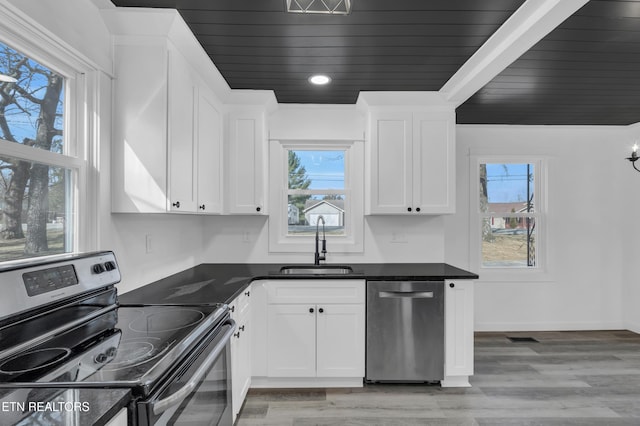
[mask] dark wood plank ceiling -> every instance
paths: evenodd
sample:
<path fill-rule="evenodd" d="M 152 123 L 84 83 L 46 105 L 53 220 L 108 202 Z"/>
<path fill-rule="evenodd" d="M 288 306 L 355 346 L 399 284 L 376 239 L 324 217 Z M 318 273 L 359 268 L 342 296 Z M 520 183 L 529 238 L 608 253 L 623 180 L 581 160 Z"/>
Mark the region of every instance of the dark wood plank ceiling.
<path fill-rule="evenodd" d="M 279 103 L 355 103 L 360 91 L 373 90 L 416 90 L 437 91 L 457 70 L 521 4 L 524 0 L 354 0 L 352 12 L 348 16 L 299 14 L 285 13 L 285 0 L 111 0 L 118 6 L 167 7 L 177 8 L 231 87 L 238 89 L 273 89 Z M 323 73 L 332 77 L 332 84 L 323 87 L 311 86 L 306 79 L 314 73 Z"/>
<path fill-rule="evenodd" d="M 353 12 L 347 16 L 285 14 L 283 0 L 111 0 L 118 6 L 177 8 L 204 48 L 232 88 L 274 90 L 279 103 L 354 103 L 360 91 L 375 90 L 418 90 L 437 91 L 457 70 L 525 0 L 353 0 Z M 640 120 L 640 0 L 592 0 L 502 72 L 458 109 L 458 123 L 501 124 L 631 124 Z M 326 73 L 334 79 L 329 86 L 317 87 L 309 85 L 306 78 L 315 73 Z"/>
<path fill-rule="evenodd" d="M 458 123 L 505 124 L 560 124 L 587 125 L 591 124 L 622 125 L 640 122 L 640 2 L 636 0 L 592 0 L 543 39 L 456 110 Z"/>

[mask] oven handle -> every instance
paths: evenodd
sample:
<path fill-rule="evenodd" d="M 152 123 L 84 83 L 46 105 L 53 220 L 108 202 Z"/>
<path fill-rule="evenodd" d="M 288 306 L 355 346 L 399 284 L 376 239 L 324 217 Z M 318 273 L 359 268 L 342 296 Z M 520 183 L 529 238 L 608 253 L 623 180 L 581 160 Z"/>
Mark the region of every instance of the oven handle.
<path fill-rule="evenodd" d="M 152 403 L 153 414 L 158 415 L 165 411 L 170 407 L 177 404 L 187 397 L 196 387 L 205 375 L 229 342 L 236 328 L 236 323 L 233 319 L 229 319 L 223 326 L 228 326 L 229 330 L 223 335 L 222 339 L 213 350 L 206 358 L 201 366 L 195 372 L 189 382 L 168 397 L 156 401 Z"/>

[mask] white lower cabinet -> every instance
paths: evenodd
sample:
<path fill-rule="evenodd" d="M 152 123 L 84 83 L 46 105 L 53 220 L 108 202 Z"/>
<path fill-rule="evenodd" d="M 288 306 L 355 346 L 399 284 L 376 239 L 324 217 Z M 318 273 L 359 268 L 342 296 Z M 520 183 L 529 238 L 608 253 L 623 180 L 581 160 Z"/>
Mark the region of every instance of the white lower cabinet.
<path fill-rule="evenodd" d="M 262 295 L 261 299 L 266 305 L 264 309 L 259 308 L 254 311 L 265 319 L 261 329 L 266 333 L 266 339 L 253 339 L 258 345 L 262 345 L 267 356 L 266 364 L 256 360 L 253 365 L 259 367 L 254 371 L 253 386 L 264 387 L 362 386 L 365 362 L 365 281 L 328 279 L 295 280 L 270 280 L 261 282 Z M 256 346 L 254 353 L 259 355 L 261 348 Z M 257 324 L 263 321 L 255 318 Z"/>
<path fill-rule="evenodd" d="M 236 331 L 232 337 L 231 344 L 231 365 L 232 387 L 232 404 L 233 422 L 234 422 L 242 406 L 251 384 L 251 344 L 252 339 L 251 302 L 250 304 L 251 291 L 250 287 L 243 291 L 243 293 L 236 297 L 230 305 L 232 319 L 236 320 L 237 326 Z"/>
<path fill-rule="evenodd" d="M 441 383 L 443 387 L 470 387 L 469 376 L 473 375 L 474 369 L 474 308 L 473 281 L 465 280 L 446 280 L 445 285 L 445 378 Z"/>

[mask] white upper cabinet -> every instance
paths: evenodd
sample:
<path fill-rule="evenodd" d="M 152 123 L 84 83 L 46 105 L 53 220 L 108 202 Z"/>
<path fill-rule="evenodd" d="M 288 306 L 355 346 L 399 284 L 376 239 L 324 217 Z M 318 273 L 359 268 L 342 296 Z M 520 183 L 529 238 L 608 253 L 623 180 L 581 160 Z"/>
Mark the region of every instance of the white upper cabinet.
<path fill-rule="evenodd" d="M 455 117 L 452 112 L 440 111 L 406 111 L 376 109 L 370 113 L 369 174 L 369 191 L 368 214 L 405 214 L 409 215 L 453 213 L 455 209 Z"/>
<path fill-rule="evenodd" d="M 197 113 L 198 121 L 197 132 L 197 209 L 200 214 L 222 214 L 223 202 L 222 182 L 223 184 L 222 167 L 223 150 L 222 143 L 222 117 L 214 95 L 207 88 L 201 87 L 198 93 L 198 108 Z"/>
<path fill-rule="evenodd" d="M 112 145 L 112 212 L 218 214 L 222 213 L 222 122 L 221 105 L 214 93 L 215 81 L 209 84 L 215 69 L 180 17 L 172 12 L 115 11 L 105 12 L 106 21 L 114 35 L 114 127 Z M 154 28 L 156 33 L 140 29 L 145 27 Z"/>
<path fill-rule="evenodd" d="M 359 94 L 358 105 L 368 113 L 366 161 L 367 179 L 365 213 L 372 215 L 410 215 L 455 213 L 455 109 L 438 94 L 429 92 L 368 92 Z"/>
<path fill-rule="evenodd" d="M 266 175 L 265 156 L 266 148 L 265 109 L 247 107 L 246 108 L 232 109 L 228 116 L 228 134 L 226 146 L 228 154 L 226 173 L 227 183 L 227 212 L 231 214 L 246 214 L 261 215 L 267 213 L 265 204 L 266 184 Z"/>
<path fill-rule="evenodd" d="M 195 91 L 195 77 L 191 68 L 187 62 L 175 48 L 170 48 L 169 52 L 168 81 L 168 116 L 167 120 L 168 132 L 168 211 L 179 213 L 195 212 L 197 201 L 197 166 L 195 162 L 197 150 L 195 145 L 196 141 L 194 133 Z"/>

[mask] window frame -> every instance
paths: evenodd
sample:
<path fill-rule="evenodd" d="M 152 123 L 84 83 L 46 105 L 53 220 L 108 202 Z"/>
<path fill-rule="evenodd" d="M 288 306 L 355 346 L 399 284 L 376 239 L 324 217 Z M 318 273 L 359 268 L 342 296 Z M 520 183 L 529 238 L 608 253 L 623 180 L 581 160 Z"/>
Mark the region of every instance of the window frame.
<path fill-rule="evenodd" d="M 293 150 L 334 151 L 345 150 L 345 189 L 336 191 L 345 194 L 345 202 L 344 235 L 327 235 L 327 248 L 329 257 L 335 253 L 363 253 L 364 215 L 364 152 L 363 141 L 346 140 L 342 141 L 330 140 L 270 140 L 269 149 L 270 184 L 269 189 L 269 252 L 276 253 L 313 253 L 314 241 L 314 235 L 288 235 L 288 212 L 287 208 L 289 191 L 288 184 L 288 151 Z M 332 191 L 322 190 L 305 190 L 304 193 L 317 193 L 321 195 Z"/>
<path fill-rule="evenodd" d="M 531 155 L 472 155 L 470 163 L 470 216 L 470 258 L 471 268 L 477 271 L 483 280 L 490 281 L 508 281 L 515 280 L 544 281 L 548 280 L 547 248 L 549 243 L 546 230 L 547 224 L 547 165 L 548 161 L 546 157 Z M 533 201 L 534 211 L 519 213 L 493 213 L 480 211 L 480 164 L 534 164 Z M 513 217 L 518 218 L 532 217 L 535 221 L 536 233 L 535 250 L 536 266 L 484 266 L 482 256 L 482 223 L 485 219 L 497 216 L 507 218 Z"/>
<path fill-rule="evenodd" d="M 0 33 L 2 42 L 64 77 L 64 146 L 62 154 L 29 147 L 13 142 L 0 139 L 0 154 L 18 159 L 42 163 L 71 170 L 72 181 L 69 195 L 71 202 L 70 211 L 74 219 L 70 237 L 71 253 L 94 250 L 98 247 L 98 203 L 99 161 L 100 121 L 97 117 L 101 110 L 102 103 L 100 93 L 104 88 L 105 79 L 101 79 L 99 67 L 19 11 L 4 5 L 0 5 Z M 43 258 L 56 255 L 37 256 Z"/>

